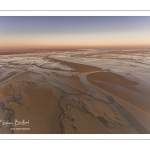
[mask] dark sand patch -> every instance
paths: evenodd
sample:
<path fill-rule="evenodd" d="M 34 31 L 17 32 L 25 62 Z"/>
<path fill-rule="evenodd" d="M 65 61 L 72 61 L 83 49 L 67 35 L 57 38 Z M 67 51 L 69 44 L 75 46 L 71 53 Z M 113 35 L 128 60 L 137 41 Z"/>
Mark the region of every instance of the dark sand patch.
<path fill-rule="evenodd" d="M 59 60 L 52 58 L 48 58 L 46 59 L 53 60 L 55 62 L 59 62 L 64 65 L 69 66 L 71 68 L 72 68 L 74 69 L 70 71 L 72 72 L 76 72 L 83 73 L 90 72 L 101 71 L 101 69 L 100 68 L 87 65 L 80 64 L 76 63 L 70 62 Z"/>

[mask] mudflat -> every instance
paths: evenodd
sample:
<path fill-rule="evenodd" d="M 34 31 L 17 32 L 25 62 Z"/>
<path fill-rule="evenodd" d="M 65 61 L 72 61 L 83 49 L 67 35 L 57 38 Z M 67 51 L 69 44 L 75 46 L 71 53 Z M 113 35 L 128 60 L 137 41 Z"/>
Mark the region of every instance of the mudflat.
<path fill-rule="evenodd" d="M 149 71 L 149 63 L 150 55 L 149 51 L 139 54 L 139 51 L 119 51 L 109 51 L 109 52 L 97 50 L 58 50 L 60 51 L 53 50 L 49 51 L 45 51 L 40 53 L 33 51 L 22 53 L 23 54 L 17 53 L 0 55 L 0 134 L 10 133 L 19 134 L 23 133 L 28 134 L 58 134 L 62 133 L 71 134 L 96 134 L 139 133 L 150 133 L 150 95 L 149 91 L 150 87 Z M 133 52 L 138 57 L 132 57 Z M 143 63 L 142 57 L 146 55 Z"/>

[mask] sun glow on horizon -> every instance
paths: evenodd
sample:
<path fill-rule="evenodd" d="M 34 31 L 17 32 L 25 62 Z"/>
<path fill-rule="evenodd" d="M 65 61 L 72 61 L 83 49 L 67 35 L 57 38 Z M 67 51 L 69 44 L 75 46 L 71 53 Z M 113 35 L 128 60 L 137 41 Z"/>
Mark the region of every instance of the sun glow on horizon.
<path fill-rule="evenodd" d="M 150 17 L 90 17 L 58 17 L 60 16 L 52 17 L 25 17 L 0 17 L 0 49 L 28 48 L 71 48 L 76 48 L 107 47 L 123 47 L 127 46 L 136 47 L 150 47 Z"/>

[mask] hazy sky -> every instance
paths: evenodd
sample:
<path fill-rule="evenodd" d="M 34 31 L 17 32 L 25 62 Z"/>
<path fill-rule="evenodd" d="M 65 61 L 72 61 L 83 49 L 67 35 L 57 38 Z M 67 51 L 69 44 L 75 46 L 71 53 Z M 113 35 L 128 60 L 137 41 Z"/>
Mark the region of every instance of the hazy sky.
<path fill-rule="evenodd" d="M 102 17 L 96 16 L 86 17 L 76 16 L 78 17 L 70 16 L 66 17 L 62 16 L 63 17 L 55 16 L 46 17 L 41 16 L 41 17 L 36 16 L 32 17 L 33 16 L 25 17 L 24 16 L 18 17 L 4 17 L 0 16 L 0 49 L 7 48 L 11 49 L 18 48 L 67 48 L 92 47 L 96 47 L 127 46 L 150 46 L 150 17 L 122 17 L 124 16 L 118 17 Z"/>

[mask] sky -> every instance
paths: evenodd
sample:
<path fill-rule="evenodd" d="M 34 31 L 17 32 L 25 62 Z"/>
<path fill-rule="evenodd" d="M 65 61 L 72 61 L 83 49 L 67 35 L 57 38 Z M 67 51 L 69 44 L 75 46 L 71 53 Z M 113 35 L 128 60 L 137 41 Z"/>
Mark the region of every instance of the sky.
<path fill-rule="evenodd" d="M 35 48 L 33 49 L 63 48 L 84 48 L 105 47 L 150 47 L 150 17 L 146 16 L 85 16 L 0 16 L 0 49 L 30 49 Z"/>

